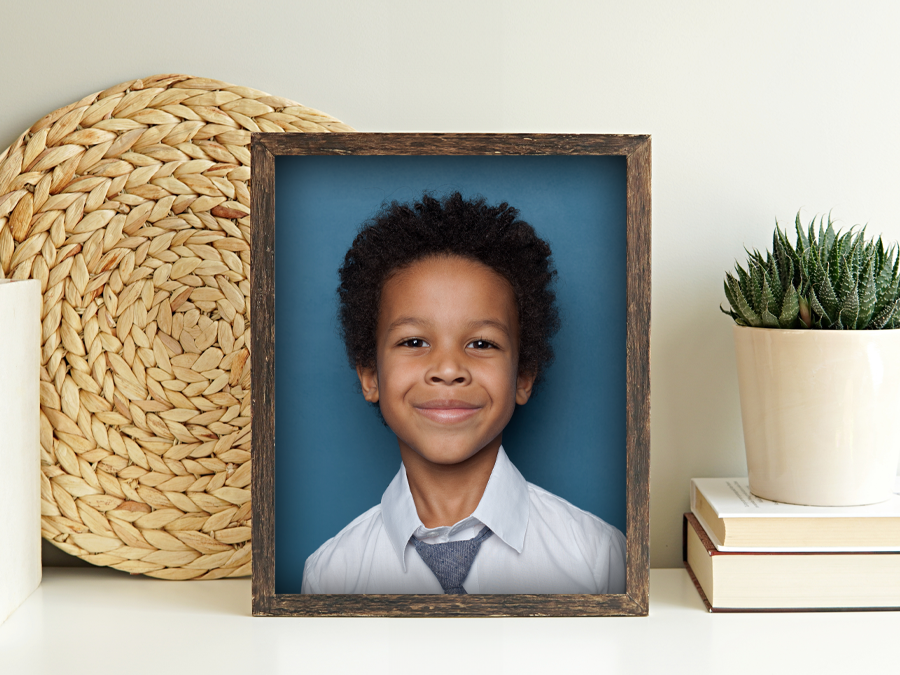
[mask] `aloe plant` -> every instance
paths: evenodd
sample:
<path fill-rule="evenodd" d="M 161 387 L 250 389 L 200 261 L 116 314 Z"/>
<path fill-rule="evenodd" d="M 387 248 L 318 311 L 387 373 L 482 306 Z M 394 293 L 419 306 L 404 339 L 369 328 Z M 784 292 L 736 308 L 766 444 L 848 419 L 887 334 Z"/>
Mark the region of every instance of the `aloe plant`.
<path fill-rule="evenodd" d="M 724 288 L 731 309 L 719 308 L 741 326 L 790 329 L 795 328 L 822 329 L 890 329 L 900 327 L 900 256 L 896 245 L 885 248 L 880 237 L 874 241 L 865 239 L 865 228 L 844 233 L 835 230 L 830 216 L 825 224 L 825 216 L 814 218 L 804 232 L 798 212 L 795 222 L 796 244 L 792 245 L 777 223 L 773 239 L 773 251 L 766 251 L 765 257 L 758 251 L 748 252 L 747 270 L 736 263 L 734 273 L 726 273 Z"/>

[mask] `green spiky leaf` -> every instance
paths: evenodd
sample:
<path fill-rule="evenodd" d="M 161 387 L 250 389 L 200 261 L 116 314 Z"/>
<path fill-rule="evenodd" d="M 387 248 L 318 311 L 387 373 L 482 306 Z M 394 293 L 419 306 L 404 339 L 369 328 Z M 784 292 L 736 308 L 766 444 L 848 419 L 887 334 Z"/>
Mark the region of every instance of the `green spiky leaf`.
<path fill-rule="evenodd" d="M 779 272 L 779 280 L 782 288 L 787 288 L 787 286 L 793 282 L 793 275 L 788 273 L 789 266 L 791 263 L 791 259 L 784 244 L 782 234 L 776 223 L 776 230 L 773 236 L 773 247 L 776 266 Z"/>
<path fill-rule="evenodd" d="M 764 275 L 763 279 L 762 298 L 762 303 L 763 311 L 760 313 L 763 319 L 763 323 L 768 326 L 768 321 L 767 317 L 771 317 L 777 328 L 777 318 L 780 308 L 773 292 L 769 284 L 769 279 Z"/>
<path fill-rule="evenodd" d="M 749 293 L 747 296 L 757 314 L 761 315 L 768 305 L 764 302 L 763 291 L 764 274 L 756 261 L 752 259 L 748 261 L 750 282 L 749 285 Z"/>
<path fill-rule="evenodd" d="M 839 263 L 840 269 L 840 274 L 836 292 L 838 300 L 842 302 L 852 291 L 855 295 L 855 290 L 857 286 L 857 280 L 853 274 L 846 257 L 840 259 Z"/>
<path fill-rule="evenodd" d="M 863 285 L 859 293 L 859 315 L 856 324 L 856 329 L 865 329 L 871 320 L 874 313 L 876 298 L 876 284 L 874 276 L 875 259 L 873 255 L 868 262 L 861 278 Z"/>
<path fill-rule="evenodd" d="M 809 301 L 798 292 L 799 304 L 799 314 L 798 319 L 803 328 L 811 328 L 813 324 L 812 317 L 812 313 Z"/>
<path fill-rule="evenodd" d="M 778 318 L 778 321 L 781 328 L 793 328 L 798 319 L 800 309 L 799 296 L 796 289 L 793 285 L 789 285 L 784 295 L 782 310 Z"/>
<path fill-rule="evenodd" d="M 842 259 L 848 247 L 846 235 L 840 238 L 835 238 L 829 249 L 826 268 L 829 273 L 829 277 L 832 285 L 836 291 L 839 286 L 841 274 L 843 270 L 841 265 Z"/>
<path fill-rule="evenodd" d="M 739 315 L 735 312 L 731 310 L 725 310 L 720 304 L 719 308 L 721 312 L 730 316 L 734 320 L 737 325 L 742 326 L 749 326 L 749 324 Z"/>
<path fill-rule="evenodd" d="M 809 248 L 810 241 L 811 237 L 808 237 L 806 233 L 805 233 L 801 224 L 799 211 L 795 220 L 795 225 L 797 236 L 797 250 L 801 253 Z"/>
<path fill-rule="evenodd" d="M 835 231 L 833 227 L 833 223 L 831 219 L 830 212 L 829 214 L 827 227 L 825 231 L 825 241 L 824 248 L 829 249 L 833 246 L 837 236 Z"/>
<path fill-rule="evenodd" d="M 881 272 L 876 280 L 876 298 L 875 315 L 879 314 L 882 309 L 893 302 L 895 298 L 892 288 L 896 273 L 896 266 L 900 260 L 900 255 L 895 256 L 897 253 L 896 247 L 892 246 L 886 252 Z"/>
<path fill-rule="evenodd" d="M 855 328 L 858 319 L 860 306 L 857 287 L 855 285 L 850 292 L 845 297 L 840 308 L 839 319 L 839 323 L 844 327 L 850 329 Z"/>
<path fill-rule="evenodd" d="M 840 302 L 833 288 L 828 268 L 823 268 L 818 259 L 815 263 L 816 280 L 813 281 L 818 299 L 829 315 L 836 318 L 840 310 Z"/>
<path fill-rule="evenodd" d="M 762 315 L 762 321 L 763 327 L 770 328 L 780 328 L 778 318 L 767 310 L 765 310 Z"/>
<path fill-rule="evenodd" d="M 770 311 L 774 314 L 780 313 L 785 291 L 785 287 L 781 277 L 781 271 L 778 267 L 776 260 L 771 254 L 767 254 L 766 276 L 774 301 L 774 306 L 770 306 Z"/>
<path fill-rule="evenodd" d="M 900 306 L 900 300 L 898 300 L 888 305 L 877 314 L 873 318 L 870 322 L 868 328 L 873 329 L 882 329 L 891 322 L 897 311 Z"/>
<path fill-rule="evenodd" d="M 753 310 L 740 287 L 737 279 L 729 273 L 726 278 L 726 284 L 732 294 L 729 300 L 734 310 L 751 326 L 760 326 L 762 322 L 758 314 Z"/>
<path fill-rule="evenodd" d="M 824 320 L 827 325 L 832 324 L 832 320 L 818 299 L 818 298 L 812 285 L 809 290 L 809 299 L 810 307 L 813 313 L 814 323 L 816 319 Z"/>
<path fill-rule="evenodd" d="M 796 283 L 798 290 L 801 296 L 805 296 L 811 283 L 809 276 L 810 258 L 811 252 L 807 249 L 802 255 L 797 264 L 797 271 L 795 271 L 795 280 L 798 276 L 799 279 Z"/>
<path fill-rule="evenodd" d="M 831 329 L 900 328 L 900 249 L 896 245 L 886 246 L 881 238 L 867 241 L 864 227 L 837 232 L 830 214 L 816 217 L 804 229 L 798 212 L 795 222 L 796 241 L 793 245 L 777 222 L 772 241 L 772 251 L 748 251 L 746 268 L 736 263 L 734 274 L 728 273 L 723 287 L 730 307 L 722 310 L 740 325 L 788 328 Z"/>

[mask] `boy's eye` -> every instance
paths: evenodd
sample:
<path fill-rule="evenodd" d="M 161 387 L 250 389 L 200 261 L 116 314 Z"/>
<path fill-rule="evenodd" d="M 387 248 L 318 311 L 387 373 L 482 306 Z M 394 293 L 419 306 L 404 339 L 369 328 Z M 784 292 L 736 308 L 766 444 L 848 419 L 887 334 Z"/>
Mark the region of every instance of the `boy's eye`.
<path fill-rule="evenodd" d="M 476 349 L 488 349 L 495 348 L 495 345 L 485 340 L 475 340 L 471 342 L 466 346 Z"/>
<path fill-rule="evenodd" d="M 400 343 L 401 346 L 409 347 L 414 348 L 418 348 L 427 347 L 428 343 L 424 340 L 419 338 L 410 338 Z"/>

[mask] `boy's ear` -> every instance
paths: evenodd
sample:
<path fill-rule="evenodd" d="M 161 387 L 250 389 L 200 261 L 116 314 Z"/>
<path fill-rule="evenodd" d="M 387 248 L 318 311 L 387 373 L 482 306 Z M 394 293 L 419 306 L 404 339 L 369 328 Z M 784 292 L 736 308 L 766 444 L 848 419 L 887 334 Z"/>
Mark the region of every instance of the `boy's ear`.
<path fill-rule="evenodd" d="M 356 369 L 360 382 L 363 395 L 366 401 L 373 403 L 377 403 L 379 399 L 377 376 L 377 372 L 375 368 L 365 367 L 357 364 Z"/>
<path fill-rule="evenodd" d="M 529 400 L 536 377 L 536 374 L 532 373 L 520 373 L 517 378 L 516 391 L 516 403 L 520 405 L 524 404 Z"/>

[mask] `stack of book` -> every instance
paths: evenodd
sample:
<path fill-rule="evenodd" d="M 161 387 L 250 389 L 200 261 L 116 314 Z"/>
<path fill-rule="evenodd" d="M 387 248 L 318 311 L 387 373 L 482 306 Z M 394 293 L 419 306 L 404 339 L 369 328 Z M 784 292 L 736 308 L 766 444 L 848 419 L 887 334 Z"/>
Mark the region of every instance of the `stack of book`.
<path fill-rule="evenodd" d="M 747 478 L 708 478 L 691 480 L 691 512 L 684 515 L 684 564 L 710 612 L 762 611 L 875 610 L 900 609 L 900 493 L 880 504 L 852 507 L 821 507 L 790 505 L 761 499 L 751 494 Z M 900 492 L 900 479 L 894 491 Z"/>

